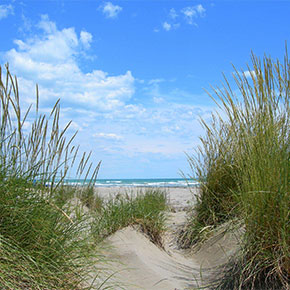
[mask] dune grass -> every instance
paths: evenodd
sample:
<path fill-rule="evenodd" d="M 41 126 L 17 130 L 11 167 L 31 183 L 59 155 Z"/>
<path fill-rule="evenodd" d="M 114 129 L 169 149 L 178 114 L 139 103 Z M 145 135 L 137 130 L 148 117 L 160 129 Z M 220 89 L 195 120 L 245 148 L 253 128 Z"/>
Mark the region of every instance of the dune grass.
<path fill-rule="evenodd" d="M 242 252 L 240 260 L 232 264 L 232 274 L 226 275 L 215 287 L 219 289 L 283 289 L 289 289 L 290 261 L 290 216 L 289 212 L 290 206 L 289 186 L 290 182 L 290 104 L 289 100 L 290 84 L 290 65 L 288 55 L 286 50 L 283 62 L 264 56 L 262 61 L 252 53 L 252 64 L 247 73 L 235 69 L 234 78 L 237 88 L 233 88 L 225 77 L 225 83 L 222 88 L 214 90 L 214 99 L 219 109 L 213 116 L 210 124 L 202 121 L 206 134 L 201 139 L 202 144 L 197 153 L 194 157 L 189 157 L 189 163 L 195 170 L 194 174 L 201 180 L 201 192 L 197 199 L 197 204 L 192 210 L 185 231 L 180 239 L 184 246 L 189 246 L 204 238 L 209 229 L 215 227 L 219 224 L 236 217 L 243 221 L 245 232 L 242 242 Z"/>
<path fill-rule="evenodd" d="M 36 90 L 35 112 L 30 105 L 24 113 L 22 108 L 25 103 L 21 103 L 19 95 L 17 78 L 11 75 L 7 65 L 5 74 L 0 70 L 0 289 L 91 289 L 114 289 L 102 274 L 102 270 L 97 264 L 105 259 L 100 254 L 100 241 L 117 230 L 132 224 L 139 224 L 142 230 L 154 241 L 161 244 L 161 233 L 164 228 L 166 197 L 162 191 L 149 190 L 134 197 L 123 197 L 105 202 L 94 191 L 94 182 L 97 176 L 100 163 L 94 168 L 89 160 L 90 154 L 85 153 L 79 157 L 79 147 L 72 144 L 76 134 L 67 139 L 67 133 L 70 123 L 62 126 L 60 118 L 60 106 L 58 100 L 49 116 L 42 115 L 38 107 L 39 101 L 38 90 Z M 64 181 L 74 166 L 76 166 L 76 178 L 90 179 L 86 182 L 87 186 L 80 188 L 66 185 Z M 85 280 L 91 278 L 98 277 L 90 288 Z"/>
<path fill-rule="evenodd" d="M 59 118 L 60 112 L 59 102 L 56 103 L 49 116 L 42 115 L 39 111 L 38 105 L 39 101 L 37 92 L 35 112 L 32 112 L 32 105 L 24 113 L 19 95 L 17 79 L 11 76 L 7 65 L 5 74 L 0 70 L 0 254 L 0 289 L 81 289 L 83 279 L 92 269 L 94 260 L 97 256 L 95 243 L 90 233 L 84 234 L 88 229 L 87 224 L 90 220 L 89 216 L 84 214 L 75 215 L 76 208 L 67 207 L 67 202 L 74 194 L 72 190 L 64 192 L 62 181 L 71 169 L 77 157 L 78 148 L 72 145 L 74 137 L 67 139 L 66 134 L 69 124 L 62 129 Z M 89 155 L 83 154 L 80 159 L 77 171 L 78 176 L 92 176 L 92 184 L 98 172 L 98 166 L 93 170 L 86 170 L 93 168 L 89 162 Z M 32 124 L 28 130 L 27 125 Z"/>
<path fill-rule="evenodd" d="M 83 205 L 87 207 L 90 211 L 95 212 L 101 212 L 103 208 L 104 204 L 104 200 L 94 191 L 94 187 L 92 186 L 88 186 L 90 187 L 83 187 L 79 190 L 77 191 L 77 195 Z"/>
<path fill-rule="evenodd" d="M 165 222 L 166 218 L 165 211 L 167 208 L 167 201 L 166 194 L 164 191 L 157 189 L 147 189 L 145 192 L 141 191 L 134 197 L 130 192 L 125 195 L 118 195 L 115 199 L 111 199 L 104 204 L 101 212 L 97 212 L 95 221 L 94 232 L 98 240 L 101 240 L 112 234 L 122 228 L 132 225 L 138 225 L 140 230 L 146 234 L 150 239 L 154 243 L 161 247 L 162 247 L 162 234 L 165 229 Z"/>
<path fill-rule="evenodd" d="M 89 260 L 94 254 L 91 250 L 92 240 L 87 236 L 79 235 L 85 228 L 85 215 L 80 219 L 76 219 L 70 218 L 71 214 L 67 207 L 65 210 L 55 205 L 53 198 L 43 198 L 38 192 L 34 192 L 28 184 L 21 183 L 16 180 L 10 180 L 11 184 L 6 183 L 4 188 L 1 188 L 0 193 L 1 199 L 0 203 L 1 221 L 0 230 L 2 239 L 1 243 L 0 284 L 2 289 L 23 289 L 21 284 L 30 289 L 79 289 L 83 278 L 90 267 L 90 263 L 84 260 L 85 256 Z"/>

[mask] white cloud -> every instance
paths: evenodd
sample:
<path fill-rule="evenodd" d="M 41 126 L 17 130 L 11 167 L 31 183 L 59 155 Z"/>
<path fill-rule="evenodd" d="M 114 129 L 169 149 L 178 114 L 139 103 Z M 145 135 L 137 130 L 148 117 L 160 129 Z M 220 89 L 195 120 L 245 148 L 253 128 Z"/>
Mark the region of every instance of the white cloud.
<path fill-rule="evenodd" d="M 197 13 L 193 7 L 185 7 L 187 8 L 183 8 L 181 11 L 184 15 L 187 23 L 189 24 L 193 24 L 193 18 L 195 18 L 197 14 Z"/>
<path fill-rule="evenodd" d="M 234 71 L 232 74 L 238 77 L 244 77 L 250 79 L 253 77 L 256 78 L 256 74 L 254 70 L 249 71 L 249 70 L 245 71 Z"/>
<path fill-rule="evenodd" d="M 204 16 L 206 9 L 200 4 L 195 7 L 197 12 L 198 12 L 200 16 Z"/>
<path fill-rule="evenodd" d="M 38 24 L 37 26 L 41 29 L 45 31 L 46 33 L 51 34 L 56 32 L 57 30 L 56 24 L 54 22 L 50 21 L 48 16 L 46 13 L 45 15 L 41 15 L 41 20 Z"/>
<path fill-rule="evenodd" d="M 80 141 L 84 150 L 95 150 L 96 160 L 105 159 L 109 154 L 126 159 L 131 155 L 151 157 L 153 153 L 159 158 L 180 156 L 194 146 L 193 142 L 201 132 L 198 120 L 198 115 L 206 116 L 210 108 L 202 108 L 198 106 L 177 104 L 172 101 L 172 91 L 161 92 L 158 87 L 160 82 L 169 82 L 161 78 L 145 82 L 138 80 L 136 87 L 142 94 L 134 96 L 136 79 L 129 70 L 122 74 L 113 76 L 97 68 L 85 73 L 80 66 L 80 59 L 87 51 L 92 41 L 93 36 L 84 30 L 80 32 L 72 27 L 60 28 L 46 16 L 43 16 L 37 26 L 38 35 L 32 32 L 36 29 L 32 25 L 30 34 L 34 37 L 15 40 L 15 47 L 6 52 L 6 58 L 4 62 L 10 62 L 10 71 L 18 76 L 21 97 L 25 97 L 27 102 L 35 102 L 35 83 L 39 83 L 41 108 L 49 112 L 50 104 L 61 97 L 61 123 L 73 119 L 71 130 L 80 130 L 76 142 Z M 146 91 L 145 86 L 152 86 L 152 92 Z M 183 98 L 179 98 L 178 103 Z"/>
<path fill-rule="evenodd" d="M 169 31 L 170 31 L 172 27 L 171 24 L 167 23 L 169 22 L 164 22 L 163 25 L 162 24 L 164 30 Z"/>
<path fill-rule="evenodd" d="M 205 14 L 206 9 L 200 4 L 199 5 L 186 7 L 181 10 L 181 13 L 183 13 L 185 18 L 186 22 L 191 25 L 196 24 L 194 21 L 194 19 L 200 16 L 201 17 L 203 17 Z"/>
<path fill-rule="evenodd" d="M 149 85 L 154 84 L 165 82 L 165 79 L 161 78 L 156 78 L 158 79 L 153 79 L 148 81 L 148 83 Z"/>
<path fill-rule="evenodd" d="M 171 8 L 169 13 L 169 17 L 173 19 L 174 21 L 178 16 L 178 15 L 175 9 L 173 8 Z"/>
<path fill-rule="evenodd" d="M 47 16 L 42 16 L 41 20 L 36 27 L 41 29 L 42 33 L 30 39 L 20 40 L 15 40 L 16 47 L 6 52 L 5 57 L 5 62 L 9 62 L 11 71 L 21 77 L 19 81 L 22 83 L 22 90 L 28 92 L 34 89 L 31 83 L 38 83 L 42 99 L 46 98 L 46 100 L 52 99 L 52 101 L 60 97 L 63 101 L 77 103 L 83 106 L 97 107 L 102 110 L 110 110 L 124 105 L 124 102 L 130 99 L 134 92 L 134 82 L 135 80 L 130 71 L 128 71 L 122 75 L 110 76 L 107 73 L 97 69 L 87 73 L 82 72 L 79 66 L 78 59 L 89 47 L 92 40 L 92 36 L 89 32 L 83 31 L 78 35 L 73 27 L 63 29 L 59 30 L 54 22 L 50 21 Z M 29 100 L 29 93 L 27 97 Z"/>
<path fill-rule="evenodd" d="M 122 11 L 122 7 L 121 7 L 117 5 L 115 5 L 110 2 L 106 2 L 102 7 L 103 12 L 107 18 L 116 18 L 121 11 Z"/>
<path fill-rule="evenodd" d="M 90 48 L 90 45 L 92 41 L 92 34 L 88 32 L 84 31 L 81 31 L 80 36 L 80 40 L 86 49 Z"/>
<path fill-rule="evenodd" d="M 162 22 L 162 28 L 166 31 L 170 31 L 174 29 L 178 29 L 181 25 L 180 21 L 177 21 L 177 19 L 180 19 L 180 13 L 184 18 L 186 23 L 188 24 L 197 26 L 197 24 L 195 21 L 197 18 L 206 16 L 205 15 L 206 10 L 201 4 L 197 4 L 199 5 L 185 7 L 180 10 L 179 13 L 173 8 L 170 9 L 167 17 L 167 21 Z M 159 28 L 155 28 L 153 32 L 159 32 Z"/>
<path fill-rule="evenodd" d="M 127 105 L 123 108 L 125 109 L 130 113 L 137 113 L 139 115 L 145 112 L 147 110 L 140 105 L 136 105 L 130 104 L 128 105 Z"/>
<path fill-rule="evenodd" d="M 250 71 L 244 71 L 243 73 L 246 78 L 252 78 L 252 76 L 256 77 L 256 75 L 254 70 Z"/>
<path fill-rule="evenodd" d="M 195 18 L 197 14 L 196 9 L 195 11 L 194 7 L 188 7 L 184 8 L 180 11 L 183 13 L 188 24 L 193 24 L 193 18 Z"/>
<path fill-rule="evenodd" d="M 101 138 L 111 140 L 119 141 L 123 139 L 123 137 L 119 135 L 112 133 L 104 133 L 100 132 L 102 133 L 96 133 L 92 135 L 97 138 Z"/>
<path fill-rule="evenodd" d="M 199 121 L 199 115 L 206 119 L 210 114 L 212 108 L 185 104 L 183 105 L 166 100 L 171 92 L 170 92 L 161 99 L 161 97 L 156 98 L 156 104 L 151 97 L 152 103 L 145 107 L 141 104 L 132 104 L 124 105 L 107 112 L 103 112 L 96 110 L 88 105 L 86 109 L 73 108 L 65 113 L 69 121 L 69 116 L 83 129 L 80 133 L 81 143 L 88 139 L 91 147 L 88 150 L 94 149 L 98 155 L 117 155 L 123 158 L 130 156 L 135 158 L 148 154 L 157 154 L 162 158 L 170 158 L 181 154 L 185 151 L 189 151 L 194 146 L 193 142 L 203 133 Z M 162 102 L 161 106 L 159 102 Z"/>
<path fill-rule="evenodd" d="M 0 20 L 6 18 L 10 15 L 13 15 L 14 11 L 13 7 L 10 3 L 9 5 L 0 5 Z"/>

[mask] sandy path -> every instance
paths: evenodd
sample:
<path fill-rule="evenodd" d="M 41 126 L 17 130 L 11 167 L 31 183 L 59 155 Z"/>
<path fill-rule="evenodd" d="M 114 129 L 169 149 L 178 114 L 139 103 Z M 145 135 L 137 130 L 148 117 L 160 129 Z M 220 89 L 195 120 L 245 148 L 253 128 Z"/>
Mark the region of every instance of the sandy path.
<path fill-rule="evenodd" d="M 105 286 L 116 283 L 111 289 L 118 289 L 135 290 L 139 289 L 154 290 L 170 290 L 193 289 L 204 284 L 200 277 L 200 273 L 202 269 L 202 277 L 205 282 L 212 272 L 208 267 L 219 265 L 227 261 L 229 254 L 231 254 L 236 250 L 237 241 L 234 236 L 230 236 L 218 235 L 209 240 L 199 251 L 193 254 L 179 249 L 176 242 L 176 230 L 183 225 L 186 219 L 186 213 L 183 209 L 188 205 L 188 201 L 192 199 L 192 192 L 185 188 L 176 188 L 168 190 L 169 197 L 176 211 L 168 213 L 167 230 L 164 237 L 164 249 L 161 249 L 148 240 L 146 236 L 131 227 L 124 228 L 113 235 L 106 240 L 107 249 L 103 253 L 107 259 L 115 261 L 108 266 L 109 270 L 106 276 L 113 275 Z M 107 189 L 101 193 L 107 195 L 109 191 L 115 192 L 115 189 Z"/>
<path fill-rule="evenodd" d="M 165 290 L 174 289 L 187 289 L 190 287 L 197 286 L 196 280 L 199 276 L 199 263 L 184 257 L 181 252 L 177 249 L 175 242 L 171 240 L 171 232 L 176 225 L 177 220 L 184 220 L 184 212 L 171 213 L 168 225 L 168 232 L 164 242 L 165 250 L 161 249 L 148 240 L 144 235 L 133 228 L 129 227 L 117 232 L 107 240 L 112 248 L 106 253 L 108 258 L 116 259 L 120 264 L 115 263 L 114 267 L 115 271 L 121 271 L 112 279 L 124 285 L 124 289 L 153 289 Z"/>

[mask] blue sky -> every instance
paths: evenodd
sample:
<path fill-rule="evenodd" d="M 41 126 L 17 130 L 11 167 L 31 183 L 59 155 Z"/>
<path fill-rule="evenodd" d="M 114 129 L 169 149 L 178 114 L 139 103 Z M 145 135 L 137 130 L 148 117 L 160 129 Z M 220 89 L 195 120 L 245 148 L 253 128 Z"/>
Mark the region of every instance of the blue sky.
<path fill-rule="evenodd" d="M 223 73 L 230 78 L 233 71 L 232 63 L 239 69 L 247 71 L 251 50 L 260 57 L 265 53 L 275 58 L 282 58 L 286 41 L 290 42 L 290 1 L 179 1 L 154 0 L 100 1 L 96 0 L 6 1 L 0 0 L 0 65 L 8 62 L 12 73 L 17 75 L 24 107 L 35 101 L 35 83 L 39 85 L 42 112 L 48 112 L 57 99 L 61 98 L 61 121 L 63 125 L 72 119 L 71 131 L 79 130 L 77 141 L 86 152 L 92 150 L 95 163 L 102 160 L 99 178 L 151 178 L 180 177 L 180 171 L 189 174 L 185 152 L 191 154 L 199 143 L 198 138 L 203 132 L 199 122 L 200 117 L 208 119 L 215 106 L 204 90 L 221 84 Z"/>

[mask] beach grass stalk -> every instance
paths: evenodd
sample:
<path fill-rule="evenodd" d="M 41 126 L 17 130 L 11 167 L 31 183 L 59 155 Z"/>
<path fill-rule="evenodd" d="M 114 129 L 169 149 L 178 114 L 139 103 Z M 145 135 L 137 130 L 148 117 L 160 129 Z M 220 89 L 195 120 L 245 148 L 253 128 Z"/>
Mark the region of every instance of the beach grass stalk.
<path fill-rule="evenodd" d="M 12 76 L 7 65 L 4 73 L 0 70 L 0 255 L 0 289 L 83 289 L 82 283 L 87 274 L 92 271 L 97 256 L 96 245 L 88 226 L 91 221 L 90 216 L 85 214 L 75 207 L 67 206 L 69 200 L 74 194 L 74 189 L 64 190 L 63 181 L 71 169 L 77 157 L 79 147 L 73 146 L 74 134 L 70 139 L 66 137 L 70 122 L 61 129 L 60 118 L 60 106 L 58 100 L 48 116 L 40 114 L 38 106 L 39 101 L 37 92 L 35 113 L 30 105 L 24 113 L 22 109 L 23 104 L 20 99 L 17 78 Z M 92 185 L 97 175 L 99 165 L 92 171 L 88 154 L 82 156 L 77 172 L 78 176 L 90 176 Z M 79 210 L 79 214 L 74 213 Z"/>
<path fill-rule="evenodd" d="M 202 122 L 205 129 L 205 136 L 201 138 L 201 145 L 196 155 L 189 157 L 189 162 L 195 173 L 201 181 L 201 192 L 197 199 L 197 204 L 192 210 L 186 229 L 181 238 L 183 246 L 189 246 L 202 239 L 205 228 L 215 227 L 219 224 L 236 217 L 242 220 L 245 228 L 245 233 L 241 242 L 242 248 L 242 257 L 235 267 L 239 274 L 230 276 L 236 280 L 230 284 L 232 288 L 224 288 L 229 275 L 225 276 L 218 289 L 289 289 L 290 263 L 290 212 L 290 197 L 289 193 L 290 171 L 290 66 L 287 48 L 283 62 L 265 56 L 261 59 L 252 54 L 252 66 L 248 66 L 247 73 L 236 69 L 233 75 L 237 88 L 233 89 L 226 77 L 222 88 L 214 90 L 213 98 L 219 108 L 217 112 L 213 114 L 211 123 Z"/>

